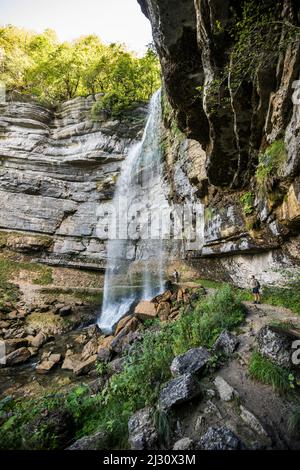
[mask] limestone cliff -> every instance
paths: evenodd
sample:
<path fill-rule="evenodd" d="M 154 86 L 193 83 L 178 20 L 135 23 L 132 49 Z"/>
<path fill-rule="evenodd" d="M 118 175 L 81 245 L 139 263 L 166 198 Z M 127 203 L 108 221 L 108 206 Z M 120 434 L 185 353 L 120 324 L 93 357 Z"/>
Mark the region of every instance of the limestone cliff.
<path fill-rule="evenodd" d="M 94 121 L 91 112 L 95 97 L 79 98 L 63 103 L 56 109 L 50 109 L 31 100 L 14 96 L 1 104 L 0 115 L 0 229 L 6 231 L 6 241 L 8 248 L 16 251 L 33 253 L 37 260 L 51 264 L 103 269 L 106 259 L 105 204 L 111 200 L 120 167 L 130 145 L 137 137 L 144 125 L 146 107 L 137 107 L 121 120 L 110 120 L 104 116 Z"/>
<path fill-rule="evenodd" d="M 144 13 L 151 22 L 154 40 L 161 62 L 166 92 L 165 108 L 166 146 L 166 166 L 174 200 L 183 201 L 196 198 L 205 205 L 204 245 L 190 252 L 189 256 L 196 267 L 207 275 L 233 280 L 242 285 L 251 273 L 256 272 L 267 282 L 276 283 L 283 279 L 279 271 L 293 269 L 300 264 L 299 247 L 300 207 L 299 102 L 296 88 L 300 73 L 300 40 L 293 40 L 275 54 L 271 63 L 259 64 L 251 77 L 245 77 L 234 94 L 227 81 L 224 85 L 220 79 L 229 63 L 233 39 L 228 33 L 229 26 L 240 17 L 240 3 L 232 0 L 187 0 L 179 2 L 174 0 L 138 0 Z M 284 160 L 267 189 L 259 187 L 257 175 L 259 156 L 280 143 L 283 148 Z M 285 0 L 279 3 L 280 21 L 298 28 L 300 11 L 298 1 Z M 212 106 L 216 82 L 221 84 L 218 90 L 221 99 Z M 191 187 L 182 192 L 183 174 Z"/>

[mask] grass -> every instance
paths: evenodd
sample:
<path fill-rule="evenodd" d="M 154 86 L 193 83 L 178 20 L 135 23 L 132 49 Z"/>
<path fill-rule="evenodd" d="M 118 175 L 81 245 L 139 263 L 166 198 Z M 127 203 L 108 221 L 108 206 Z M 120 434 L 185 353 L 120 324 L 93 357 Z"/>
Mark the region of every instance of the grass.
<path fill-rule="evenodd" d="M 267 385 L 271 385 L 274 390 L 280 393 L 286 393 L 291 390 L 293 383 L 294 377 L 289 369 L 284 368 L 277 365 L 257 352 L 253 352 L 251 356 L 249 366 L 249 370 L 250 376 L 254 379 Z"/>
<path fill-rule="evenodd" d="M 205 279 L 199 279 L 194 282 L 198 283 L 205 288 L 219 289 L 220 288 L 225 285 L 225 283 L 220 281 L 211 280 Z"/>
<path fill-rule="evenodd" d="M 244 309 L 235 291 L 230 286 L 225 285 L 213 295 L 206 299 L 199 300 L 194 308 L 183 312 L 180 319 L 176 322 L 163 325 L 159 331 L 146 331 L 141 342 L 135 343 L 134 347 L 127 356 L 124 369 L 120 374 L 112 376 L 110 380 L 102 391 L 95 395 L 91 393 L 88 387 L 78 387 L 66 396 L 39 402 L 37 413 L 43 413 L 43 408 L 53 407 L 67 410 L 71 413 L 74 420 L 74 438 L 91 434 L 99 430 L 104 430 L 108 436 L 107 448 L 125 449 L 128 444 L 128 433 L 127 426 L 129 417 L 136 411 L 147 405 L 156 405 L 162 385 L 171 378 L 170 367 L 171 361 L 177 354 L 186 352 L 190 348 L 201 345 L 210 347 L 220 332 L 224 329 L 234 329 L 244 321 Z M 35 419 L 35 413 L 29 414 L 28 399 L 16 403 L 11 416 L 0 428 L 0 447 L 5 448 L 22 448 L 24 436 L 31 421 Z M 44 433 L 39 441 L 39 448 L 60 447 L 54 440 L 49 437 L 45 428 Z M 161 430 L 168 430 L 168 424 L 164 416 L 157 416 Z"/>
<path fill-rule="evenodd" d="M 82 289 L 82 291 L 78 291 L 71 288 L 61 288 L 63 289 L 56 288 L 49 288 L 45 288 L 40 290 L 41 293 L 55 296 L 64 295 L 68 294 L 79 300 L 80 300 L 86 304 L 95 305 L 101 305 L 103 298 L 103 291 L 92 293 L 88 290 Z"/>
<path fill-rule="evenodd" d="M 263 302 L 275 306 L 284 307 L 289 309 L 298 314 L 300 314 L 300 291 L 299 286 L 296 286 L 292 288 L 279 288 L 267 287 L 263 289 L 263 294 L 262 298 Z"/>

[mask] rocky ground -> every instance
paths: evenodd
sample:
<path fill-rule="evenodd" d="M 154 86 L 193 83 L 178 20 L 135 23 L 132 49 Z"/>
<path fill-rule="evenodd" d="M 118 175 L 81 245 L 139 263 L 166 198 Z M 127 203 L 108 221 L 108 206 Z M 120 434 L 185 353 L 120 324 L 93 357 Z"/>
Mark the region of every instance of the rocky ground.
<path fill-rule="evenodd" d="M 291 341 L 300 337 L 300 317 L 287 309 L 265 305 L 254 305 L 250 302 L 243 302 L 247 313 L 245 323 L 233 333 L 225 330 L 219 337 L 211 350 L 201 347 L 192 349 L 174 359 L 171 365 L 172 380 L 163 386 L 156 409 L 150 408 L 141 409 L 128 421 L 129 443 L 132 449 L 151 449 L 164 448 L 167 444 L 160 442 L 157 424 L 152 418 L 157 410 L 169 419 L 170 434 L 168 448 L 181 449 L 237 449 L 241 448 L 262 449 L 300 449 L 300 441 L 288 431 L 288 418 L 295 408 L 296 396 L 280 395 L 269 386 L 253 380 L 249 374 L 249 362 L 252 351 L 256 350 L 279 365 L 290 368 Z M 191 305 L 201 297 L 212 295 L 215 290 L 202 288 L 197 282 L 174 285 L 151 301 L 141 301 L 131 313 L 121 319 L 110 336 L 104 336 L 95 324 L 100 305 L 92 305 L 88 297 L 79 300 L 69 293 L 55 294 L 48 286 L 48 292 L 25 280 L 20 282 L 16 301 L 5 304 L 1 311 L 0 328 L 1 341 L 5 346 L 5 362 L 0 370 L 1 384 L 1 397 L 37 397 L 53 392 L 70 390 L 77 384 L 86 383 L 96 393 L 101 390 L 112 375 L 120 373 L 123 369 L 126 354 L 132 345 L 143 337 L 145 328 L 160 328 L 160 324 L 177 321 L 182 314 L 182 307 Z M 71 445 L 72 449 L 98 448 L 104 437 L 102 432 L 79 439 Z M 222 358 L 214 364 L 216 355 Z M 153 319 L 159 322 L 152 324 Z"/>

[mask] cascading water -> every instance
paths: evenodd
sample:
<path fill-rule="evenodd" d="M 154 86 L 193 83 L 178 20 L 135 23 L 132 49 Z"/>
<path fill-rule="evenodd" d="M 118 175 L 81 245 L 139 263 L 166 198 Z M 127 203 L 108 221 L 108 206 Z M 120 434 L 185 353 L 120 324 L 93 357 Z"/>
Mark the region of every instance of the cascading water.
<path fill-rule="evenodd" d="M 139 143 L 132 146 L 123 164 L 117 184 L 113 202 L 113 206 L 107 250 L 108 261 L 104 284 L 104 294 L 102 310 L 98 323 L 102 331 L 110 332 L 118 320 L 127 312 L 135 301 L 142 299 L 150 299 L 162 291 L 164 286 L 164 258 L 163 225 L 162 215 L 164 207 L 169 207 L 163 191 L 161 134 L 161 90 L 153 95 L 150 104 L 148 118 L 142 139 Z M 133 261 L 139 262 L 140 271 L 133 274 L 129 269 Z"/>

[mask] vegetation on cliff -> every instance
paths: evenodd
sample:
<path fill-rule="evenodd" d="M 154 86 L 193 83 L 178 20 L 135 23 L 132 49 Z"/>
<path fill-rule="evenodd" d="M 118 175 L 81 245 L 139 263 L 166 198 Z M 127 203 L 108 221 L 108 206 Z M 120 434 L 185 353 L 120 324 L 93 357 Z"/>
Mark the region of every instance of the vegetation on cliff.
<path fill-rule="evenodd" d="M 15 90 L 22 93 L 34 95 L 43 102 L 53 104 L 79 96 L 100 93 L 105 94 L 99 106 L 113 112 L 117 112 L 137 101 L 149 100 L 154 91 L 159 87 L 160 77 L 160 72 L 158 60 L 154 51 L 150 46 L 144 56 L 140 58 L 127 50 L 124 45 L 118 44 L 105 45 L 97 36 L 93 35 L 82 37 L 72 42 L 59 43 L 54 31 L 46 30 L 41 35 L 9 25 L 0 28 L 0 79 L 6 84 L 7 90 Z"/>

